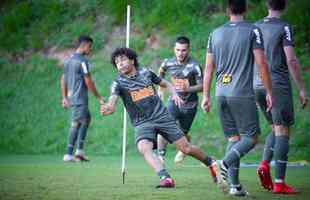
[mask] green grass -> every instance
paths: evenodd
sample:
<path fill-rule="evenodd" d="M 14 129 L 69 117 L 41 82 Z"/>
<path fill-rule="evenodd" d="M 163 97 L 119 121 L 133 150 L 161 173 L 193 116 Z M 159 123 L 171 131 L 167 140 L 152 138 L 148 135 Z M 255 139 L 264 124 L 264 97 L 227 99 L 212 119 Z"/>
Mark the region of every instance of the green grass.
<path fill-rule="evenodd" d="M 140 200 L 145 199 L 149 200 L 162 199 L 172 200 L 181 199 L 189 199 L 193 200 L 204 199 L 235 199 L 221 193 L 217 187 L 212 183 L 207 169 L 203 167 L 197 162 L 192 159 L 187 158 L 182 166 L 177 167 L 172 163 L 171 158 L 167 161 L 167 167 L 176 181 L 176 189 L 154 189 L 158 182 L 158 178 L 140 157 L 136 155 L 128 157 L 126 180 L 125 186 L 122 183 L 122 179 L 120 169 L 120 156 L 108 157 L 104 156 L 96 157 L 91 157 L 92 161 L 89 163 L 62 163 L 62 156 L 5 155 L 1 157 L 0 166 L 0 200 L 66 200 L 70 199 L 83 200 L 94 200 L 98 199 L 107 200 L 118 200 L 122 199 L 131 200 Z M 261 189 L 255 174 L 255 168 L 241 168 L 241 181 L 251 195 L 247 199 L 307 199 L 310 194 L 310 167 L 304 168 L 288 168 L 287 182 L 302 190 L 302 193 L 294 196 L 274 195 Z"/>

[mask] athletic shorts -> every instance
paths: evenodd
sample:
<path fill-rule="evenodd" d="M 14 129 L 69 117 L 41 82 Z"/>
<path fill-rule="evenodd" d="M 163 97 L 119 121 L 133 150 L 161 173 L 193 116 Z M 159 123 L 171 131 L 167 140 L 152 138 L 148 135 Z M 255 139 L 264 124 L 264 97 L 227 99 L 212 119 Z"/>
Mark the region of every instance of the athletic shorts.
<path fill-rule="evenodd" d="M 148 121 L 134 127 L 135 133 L 135 140 L 136 146 L 140 140 L 145 139 L 152 141 L 154 144 L 154 149 L 157 145 L 157 134 L 159 134 L 163 136 L 169 143 L 173 143 L 178 140 L 184 136 L 184 134 L 180 128 L 177 125 L 174 119 L 167 113 L 162 116 L 162 117 Z"/>
<path fill-rule="evenodd" d="M 224 133 L 225 137 L 229 137 L 237 135 L 253 136 L 260 133 L 259 121 L 257 109 L 255 102 L 255 98 L 237 97 L 228 97 L 218 96 L 217 99 L 217 103 L 219 116 Z"/>
<path fill-rule="evenodd" d="M 73 105 L 70 107 L 71 111 L 71 119 L 72 123 L 74 121 L 81 121 L 86 119 L 90 119 L 91 116 L 88 108 L 88 105 Z"/>
<path fill-rule="evenodd" d="M 173 117 L 183 132 L 186 134 L 188 133 L 191 127 L 194 120 L 195 116 L 197 112 L 197 106 L 196 106 L 193 108 L 179 108 L 178 105 L 177 107 L 173 101 L 168 101 L 168 106 L 167 106 L 169 114 Z"/>
<path fill-rule="evenodd" d="M 281 125 L 288 126 L 288 127 L 294 124 L 294 114 L 293 99 L 291 89 L 275 88 L 273 88 L 273 106 L 272 111 L 271 109 L 273 123 L 276 125 Z"/>
<path fill-rule="evenodd" d="M 262 89 L 255 89 L 255 96 L 257 105 L 259 106 L 262 112 L 269 124 L 273 124 L 272 116 L 271 111 L 267 112 L 266 110 L 267 110 L 266 91 L 263 87 Z"/>

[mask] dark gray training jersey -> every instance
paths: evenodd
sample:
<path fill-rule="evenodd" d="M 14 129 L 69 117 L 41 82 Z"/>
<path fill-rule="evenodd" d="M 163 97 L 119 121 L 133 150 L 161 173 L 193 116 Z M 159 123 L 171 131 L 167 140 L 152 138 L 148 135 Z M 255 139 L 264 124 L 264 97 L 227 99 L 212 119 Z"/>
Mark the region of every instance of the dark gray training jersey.
<path fill-rule="evenodd" d="M 89 74 L 89 63 L 88 61 L 82 54 L 74 53 L 70 58 L 65 61 L 64 68 L 64 76 L 65 84 L 67 88 L 68 92 L 68 97 L 70 105 L 87 105 L 88 103 L 88 91 L 84 80 L 84 76 Z"/>
<path fill-rule="evenodd" d="M 144 122 L 154 119 L 159 118 L 168 113 L 161 100 L 157 94 L 154 84 L 159 84 L 163 80 L 151 71 L 145 68 L 140 68 L 137 72 L 136 76 L 130 78 L 122 75 L 118 75 L 114 81 L 111 88 L 111 94 L 116 95 L 121 97 L 124 104 L 134 127 Z"/>
<path fill-rule="evenodd" d="M 216 67 L 216 96 L 239 97 L 254 97 L 253 82 L 254 55 L 252 50 L 256 49 L 263 49 L 263 41 L 260 29 L 252 24 L 244 21 L 239 22 L 229 22 L 216 29 L 210 34 L 208 44 L 208 53 L 211 53 Z"/>
<path fill-rule="evenodd" d="M 255 23 L 261 29 L 264 41 L 265 52 L 268 62 L 273 87 L 278 88 L 283 88 L 288 89 L 292 87 L 290 83 L 288 65 L 287 65 L 285 53 L 283 48 L 286 46 L 293 46 L 294 44 L 293 39 L 292 30 L 289 24 L 277 18 L 265 18 Z M 254 80 L 254 89 L 263 88 L 263 84 L 259 75 L 259 71 L 257 67 L 255 67 Z"/>
<path fill-rule="evenodd" d="M 160 68 L 160 71 L 162 71 L 167 74 L 171 76 L 171 82 L 175 85 L 179 84 L 183 84 L 187 86 L 185 87 L 193 86 L 198 84 L 202 84 L 203 80 L 202 70 L 201 69 L 199 65 L 195 60 L 190 57 L 189 56 L 184 64 L 178 64 L 178 63 L 176 58 L 166 59 L 165 59 Z M 198 97 L 197 92 L 191 92 L 193 93 L 185 92 L 178 92 L 178 94 L 182 99 L 184 102 L 181 107 L 188 108 L 192 108 L 198 105 Z"/>

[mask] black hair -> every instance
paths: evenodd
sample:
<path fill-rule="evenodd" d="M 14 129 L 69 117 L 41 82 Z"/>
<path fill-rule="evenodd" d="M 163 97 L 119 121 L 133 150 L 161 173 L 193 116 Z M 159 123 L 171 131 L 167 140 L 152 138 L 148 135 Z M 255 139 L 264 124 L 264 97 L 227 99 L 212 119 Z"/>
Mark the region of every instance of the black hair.
<path fill-rule="evenodd" d="M 89 36 L 85 35 L 81 35 L 78 40 L 78 43 L 79 47 L 82 43 L 86 42 L 91 43 L 93 43 L 93 39 Z"/>
<path fill-rule="evenodd" d="M 124 47 L 120 47 L 122 48 L 116 48 L 112 54 L 111 55 L 111 62 L 115 68 L 116 66 L 117 68 L 115 61 L 116 57 L 122 56 L 123 55 L 127 57 L 129 59 L 134 61 L 134 65 L 137 70 L 139 65 L 137 58 L 138 57 L 135 51 L 132 49 Z"/>
<path fill-rule="evenodd" d="M 268 8 L 273 10 L 280 11 L 284 10 L 286 6 L 287 2 L 287 0 L 267 0 L 267 4 Z"/>
<path fill-rule="evenodd" d="M 177 43 L 184 44 L 188 44 L 189 47 L 190 45 L 190 41 L 188 37 L 184 36 L 180 36 L 178 37 L 177 37 L 175 42 Z"/>
<path fill-rule="evenodd" d="M 228 0 L 228 8 L 231 14 L 236 15 L 240 15 L 246 12 L 247 5 L 246 0 Z"/>

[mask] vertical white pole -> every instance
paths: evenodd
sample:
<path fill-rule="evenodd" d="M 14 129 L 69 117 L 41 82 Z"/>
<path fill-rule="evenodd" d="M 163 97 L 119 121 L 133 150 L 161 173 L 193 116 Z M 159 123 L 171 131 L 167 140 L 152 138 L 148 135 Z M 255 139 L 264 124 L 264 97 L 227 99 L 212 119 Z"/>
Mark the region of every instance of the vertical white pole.
<path fill-rule="evenodd" d="M 123 184 L 125 184 L 126 165 L 126 153 L 127 135 L 127 116 L 125 107 L 124 106 L 123 117 L 123 134 L 122 151 L 122 176 Z M 130 5 L 127 5 L 127 13 L 126 38 L 126 47 L 129 48 L 130 29 Z"/>

